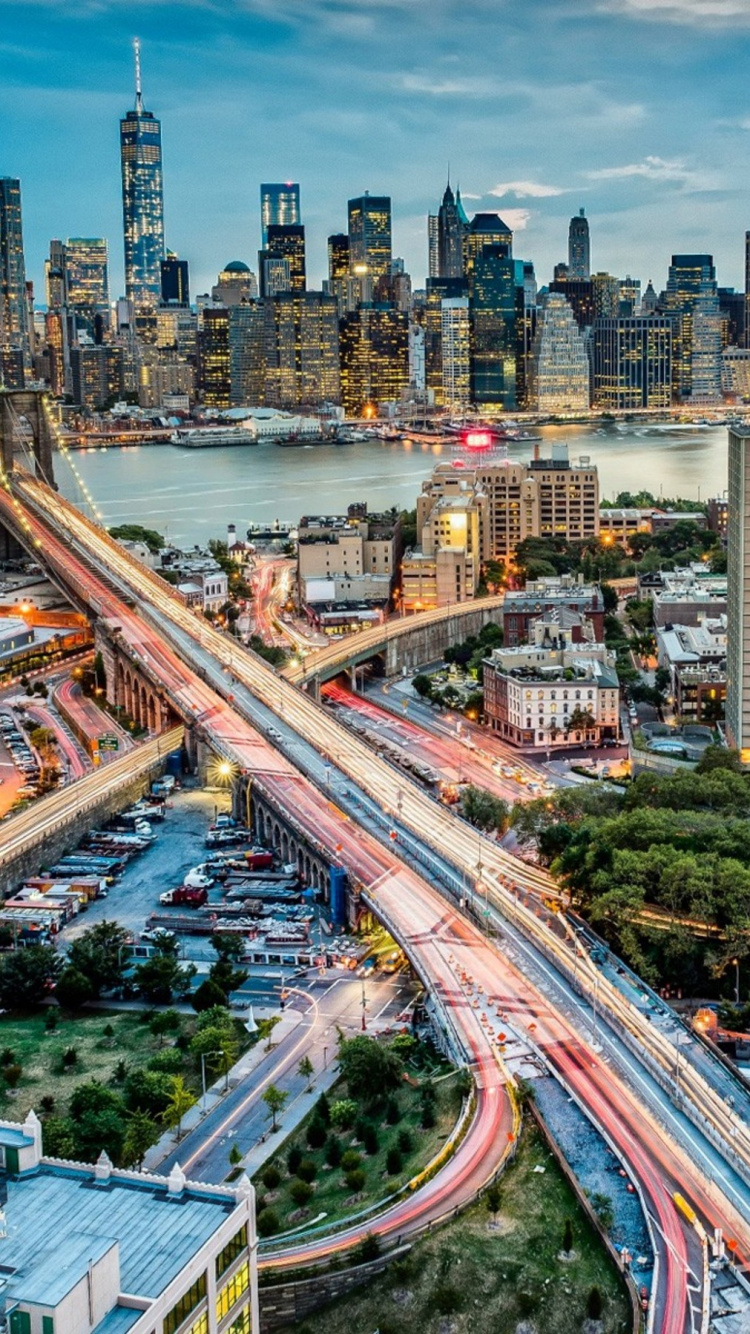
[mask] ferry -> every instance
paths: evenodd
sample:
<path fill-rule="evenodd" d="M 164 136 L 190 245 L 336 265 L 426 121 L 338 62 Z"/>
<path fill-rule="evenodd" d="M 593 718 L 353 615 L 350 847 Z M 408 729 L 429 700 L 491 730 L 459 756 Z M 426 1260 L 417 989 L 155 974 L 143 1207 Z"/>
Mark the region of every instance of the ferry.
<path fill-rule="evenodd" d="M 219 427 L 193 428 L 177 430 L 170 438 L 170 442 L 174 445 L 191 448 L 218 447 L 241 445 L 254 445 L 258 443 L 256 435 L 252 432 L 240 426 L 217 426 Z"/>

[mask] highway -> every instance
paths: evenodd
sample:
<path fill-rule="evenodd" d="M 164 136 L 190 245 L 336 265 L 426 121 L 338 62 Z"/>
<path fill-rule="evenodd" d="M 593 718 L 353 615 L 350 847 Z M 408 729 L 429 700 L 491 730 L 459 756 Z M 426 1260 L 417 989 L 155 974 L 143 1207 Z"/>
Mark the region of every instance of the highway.
<path fill-rule="evenodd" d="M 375 800 L 472 880 L 477 878 L 478 855 L 488 901 L 501 907 L 504 921 L 518 923 L 520 938 L 533 940 L 537 959 L 555 958 L 563 972 L 571 972 L 571 946 L 548 929 L 514 893 L 518 883 L 536 890 L 550 889 L 545 874 L 523 865 L 437 806 L 326 715 L 327 711 L 277 678 L 268 668 L 204 625 L 177 603 L 163 584 L 129 559 L 108 537 L 50 493 L 24 479 L 20 489 L 110 575 L 114 573 L 145 613 L 150 605 L 161 635 L 167 634 L 202 671 L 216 673 L 222 662 L 231 671 L 226 693 L 234 694 L 240 681 L 288 727 L 328 756 Z M 619 1110 L 624 1119 L 624 1152 L 665 1237 L 661 1270 L 664 1291 L 659 1294 L 661 1330 L 690 1329 L 691 1323 L 685 1304 L 680 1313 L 674 1292 L 685 1292 L 683 1255 L 672 1235 L 675 1226 L 686 1248 L 690 1233 L 666 1199 L 672 1179 L 662 1160 L 669 1154 L 687 1192 L 709 1223 L 716 1219 L 748 1254 L 747 1202 L 740 1183 L 719 1174 L 708 1199 L 709 1173 L 697 1151 L 690 1160 L 674 1148 L 678 1127 L 653 1125 L 654 1142 L 636 1148 L 648 1116 L 641 1098 L 629 1110 L 625 1099 Z M 408 938 L 410 955 L 426 963 L 438 994 L 458 997 L 454 945 L 432 957 L 442 924 L 447 919 L 451 933 L 474 931 L 417 877 L 392 861 L 399 886 L 393 905 L 401 935 Z M 660 1037 L 600 978 L 586 956 L 575 963 L 579 977 L 590 990 L 598 990 L 600 1007 L 637 1047 L 642 1045 L 657 1070 L 673 1057 Z M 723 1136 L 731 1134 L 734 1149 L 742 1162 L 747 1158 L 747 1129 L 694 1071 L 683 1071 L 683 1095 L 699 1119 L 706 1118 L 723 1154 L 732 1157 Z M 550 1032 L 550 1045 L 564 1046 L 567 1071 L 582 1101 L 598 1120 L 612 1105 L 602 1092 L 601 1075 L 585 1056 L 580 1062 L 581 1036 L 569 1027 L 565 1040 Z M 365 885 L 381 880 L 384 851 L 367 835 L 345 823 L 343 842 L 333 842 L 343 860 Z M 473 971 L 482 949 L 488 953 L 484 967 L 496 993 L 510 982 L 509 963 L 473 933 L 470 947 Z M 315 797 L 315 827 L 318 839 L 342 838 L 342 818 Z M 515 998 L 519 1011 L 545 1011 L 545 997 L 527 982 Z M 223 708 L 213 702 L 197 720 L 226 742 Z M 275 757 L 280 784 L 298 819 L 301 807 L 295 804 L 306 785 L 299 778 L 281 780 L 282 759 Z M 243 730 L 236 708 L 225 709 L 236 734 Z M 172 651 L 161 648 L 157 655 L 156 668 L 162 672 Z M 450 1012 L 457 1022 L 464 1020 L 467 1008 L 456 1001 Z M 476 1044 L 476 1033 L 463 1029 L 465 1038 Z M 664 1118 L 664 1100 L 655 1099 L 660 1117 Z M 611 1086 L 613 1073 L 607 1069 L 605 1086 Z M 181 689 L 196 692 L 195 682 Z"/>

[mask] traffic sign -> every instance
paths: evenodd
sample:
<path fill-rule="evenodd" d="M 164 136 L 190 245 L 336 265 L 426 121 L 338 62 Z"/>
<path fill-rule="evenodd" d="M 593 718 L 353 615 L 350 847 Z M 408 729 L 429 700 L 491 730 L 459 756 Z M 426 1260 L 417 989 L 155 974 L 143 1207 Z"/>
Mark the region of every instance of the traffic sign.
<path fill-rule="evenodd" d="M 98 742 L 98 749 L 100 752 L 105 751 L 110 752 L 119 750 L 119 739 L 116 735 L 110 734 L 106 734 L 99 737 Z"/>

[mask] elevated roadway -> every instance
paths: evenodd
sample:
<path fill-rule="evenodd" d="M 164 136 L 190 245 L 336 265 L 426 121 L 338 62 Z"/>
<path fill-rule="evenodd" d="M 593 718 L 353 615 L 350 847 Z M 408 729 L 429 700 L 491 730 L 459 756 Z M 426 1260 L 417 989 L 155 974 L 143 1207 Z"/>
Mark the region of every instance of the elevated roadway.
<path fill-rule="evenodd" d="M 48 490 L 24 479 L 17 487 L 25 502 L 66 536 L 68 551 L 82 550 L 90 561 L 122 583 L 141 614 L 171 641 L 178 655 L 206 674 L 227 668 L 226 694 L 233 694 L 239 683 L 332 760 L 356 783 L 456 868 L 460 877 L 484 881 L 487 897 L 525 941 L 533 942 L 536 964 L 570 974 L 573 960 L 569 944 L 554 935 L 517 896 L 517 886 L 543 892 L 551 883 L 544 874 L 520 864 L 439 807 L 335 723 L 307 695 L 274 675 L 267 666 L 200 622 L 170 596 L 169 589 L 125 553 L 103 533 Z M 715 1222 L 739 1242 L 741 1253 L 750 1253 L 747 1202 L 735 1174 L 748 1163 L 747 1127 L 717 1102 L 712 1091 L 694 1072 L 683 1072 L 683 1097 L 728 1165 L 726 1172 L 713 1172 L 698 1154 L 690 1158 L 680 1149 L 674 1128 L 643 1109 L 653 1105 L 652 1091 L 633 1102 L 618 1098 L 624 1156 L 650 1203 L 658 1233 L 664 1236 L 659 1330 L 691 1329 L 686 1292 L 687 1236 L 668 1198 L 674 1171 L 681 1175 L 683 1187 L 711 1226 Z M 530 1029 L 540 1022 L 528 1016 L 535 1012 L 564 1027 L 549 1029 L 549 1048 L 565 1047 L 568 1073 L 597 1123 L 608 1105 L 604 1096 L 615 1075 L 592 1066 L 590 1050 L 563 1020 L 556 1005 L 551 1013 L 543 991 L 512 978 L 508 960 L 493 953 L 487 964 L 487 984 L 494 991 L 505 988 Z M 631 1051 L 642 1049 L 657 1081 L 665 1082 L 664 1062 L 672 1059 L 641 1017 L 620 996 L 612 996 L 587 959 L 575 962 L 579 983 L 593 993 Z M 447 912 L 466 930 L 466 923 L 416 876 L 409 893 L 415 896 L 411 908 L 403 884 L 388 907 L 404 932 L 410 931 L 410 916 L 415 921 L 410 948 L 414 954 L 439 932 Z M 350 826 L 341 856 L 367 886 L 383 874 L 383 851 L 367 836 Z M 222 708 L 204 724 L 221 739 Z M 287 800 L 297 800 L 303 787 L 298 780 L 287 793 Z M 459 987 L 451 999 L 458 1017 L 463 1009 Z M 317 829 L 328 837 L 317 798 Z M 235 709 L 229 709 L 236 731 L 242 728 Z M 647 1125 L 649 1132 L 640 1150 L 634 1150 Z M 342 823 L 331 815 L 341 838 Z M 363 842 L 367 843 L 366 865 L 362 859 Z"/>

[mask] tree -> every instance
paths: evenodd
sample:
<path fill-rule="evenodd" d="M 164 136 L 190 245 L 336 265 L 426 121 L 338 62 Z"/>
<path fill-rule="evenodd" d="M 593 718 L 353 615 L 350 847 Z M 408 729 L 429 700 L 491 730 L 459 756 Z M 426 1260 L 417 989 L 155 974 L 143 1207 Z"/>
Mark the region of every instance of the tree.
<path fill-rule="evenodd" d="M 562 1251 L 566 1254 L 570 1254 L 573 1248 L 573 1239 L 572 1224 L 570 1220 L 566 1219 L 564 1227 L 564 1230 L 562 1242 Z"/>
<path fill-rule="evenodd" d="M 181 1021 L 179 1013 L 174 1008 L 156 1012 L 149 1018 L 149 1029 L 152 1035 L 159 1038 L 159 1047 L 163 1046 L 164 1039 L 167 1034 L 174 1033 L 180 1029 Z"/>
<path fill-rule="evenodd" d="M 314 1149 L 319 1149 L 325 1144 L 327 1136 L 327 1127 L 317 1116 L 313 1116 L 312 1120 L 308 1124 L 306 1135 L 307 1141 L 310 1147 Z"/>
<path fill-rule="evenodd" d="M 67 1118 L 55 1117 L 50 1117 L 45 1120 L 42 1134 L 44 1154 L 49 1157 L 70 1160 L 75 1159 L 76 1150 L 72 1124 Z"/>
<path fill-rule="evenodd" d="M 257 1229 L 260 1236 L 265 1238 L 273 1235 L 279 1230 L 280 1222 L 278 1215 L 272 1208 L 265 1208 L 258 1213 L 257 1222 Z"/>
<path fill-rule="evenodd" d="M 586 732 L 596 727 L 596 721 L 590 710 L 576 706 L 568 720 L 566 730 L 566 736 L 573 732 Z"/>
<path fill-rule="evenodd" d="M 222 992 L 226 1001 L 231 993 L 238 990 L 248 976 L 247 969 L 235 967 L 228 958 L 219 958 L 211 967 L 209 971 L 209 980 L 211 984 Z"/>
<path fill-rule="evenodd" d="M 600 1288 L 593 1286 L 588 1295 L 586 1312 L 588 1320 L 599 1321 L 603 1312 L 603 1300 Z"/>
<path fill-rule="evenodd" d="M 333 1169 L 341 1164 L 342 1152 L 341 1142 L 334 1134 L 329 1134 L 325 1148 L 325 1155 L 326 1161 Z"/>
<path fill-rule="evenodd" d="M 261 1179 L 267 1190 L 272 1191 L 276 1190 L 280 1184 L 281 1180 L 281 1174 L 278 1169 L 274 1164 L 269 1164 L 263 1170 L 261 1174 Z"/>
<path fill-rule="evenodd" d="M 305 1181 L 297 1179 L 291 1185 L 290 1190 L 290 1194 L 294 1202 L 298 1207 L 303 1208 L 309 1201 L 313 1193 L 313 1187 Z"/>
<path fill-rule="evenodd" d="M 310 1184 L 317 1176 L 317 1167 L 314 1161 L 309 1158 L 303 1158 L 297 1168 L 296 1175 L 302 1180 Z"/>
<path fill-rule="evenodd" d="M 112 990 L 122 987 L 126 948 L 129 942 L 128 934 L 118 922 L 105 920 L 85 931 L 71 943 L 68 953 L 68 964 L 88 979 L 94 996 L 98 997 L 103 990 Z"/>
<path fill-rule="evenodd" d="M 242 1163 L 244 1155 L 235 1140 L 233 1143 L 229 1153 L 229 1160 L 230 1164 L 234 1169 Z"/>
<path fill-rule="evenodd" d="M 478 829 L 503 833 L 508 829 L 510 812 L 508 804 L 488 791 L 470 784 L 465 789 L 461 797 L 460 807 L 462 816 Z"/>
<path fill-rule="evenodd" d="M 266 1019 L 262 1019 L 258 1021 L 258 1039 L 266 1042 L 265 1050 L 270 1051 L 272 1047 L 272 1037 L 274 1029 L 280 1022 L 280 1016 L 276 1015 Z"/>
<path fill-rule="evenodd" d="M 493 1221 L 495 1220 L 500 1208 L 501 1200 L 501 1193 L 499 1185 L 494 1181 L 487 1189 L 485 1197 L 486 1206 L 492 1217 Z"/>
<path fill-rule="evenodd" d="M 277 1118 L 283 1111 L 289 1096 L 288 1092 L 281 1090 L 275 1085 L 271 1083 L 262 1095 L 262 1101 L 265 1103 L 268 1110 L 267 1114 L 272 1120 L 271 1130 L 276 1131 L 278 1127 Z"/>
<path fill-rule="evenodd" d="M 144 1112 L 136 1111 L 129 1117 L 122 1147 L 121 1161 L 124 1167 L 135 1167 L 142 1171 L 143 1161 L 146 1153 L 151 1146 L 157 1142 L 160 1133 L 158 1125 Z"/>
<path fill-rule="evenodd" d="M 182 995 L 188 990 L 190 982 L 196 971 L 195 965 L 181 966 L 175 950 L 171 949 L 172 941 L 157 943 L 154 954 L 135 969 L 135 982 L 142 996 L 151 1003 L 169 1005 L 175 994 Z"/>
<path fill-rule="evenodd" d="M 314 1073 L 314 1068 L 309 1056 L 305 1055 L 300 1061 L 298 1065 L 298 1072 L 301 1076 L 309 1085 Z"/>
<path fill-rule="evenodd" d="M 434 691 L 432 680 L 429 676 L 423 673 L 418 673 L 412 680 L 412 686 L 416 694 L 421 698 L 432 699 Z"/>
<path fill-rule="evenodd" d="M 45 726 L 38 726 L 31 729 L 29 733 L 29 739 L 33 747 L 44 757 L 48 757 L 53 748 L 56 746 L 57 738 L 53 729 Z"/>
<path fill-rule="evenodd" d="M 352 1098 L 371 1103 L 376 1102 L 391 1090 L 398 1086 L 403 1068 L 401 1060 L 391 1048 L 366 1035 L 362 1034 L 350 1039 L 345 1039 L 339 1044 L 338 1065 Z"/>
<path fill-rule="evenodd" d="M 714 745 L 706 748 L 695 770 L 696 774 L 709 774 L 721 769 L 734 773 L 745 773 L 738 751 Z"/>
<path fill-rule="evenodd" d="M 74 966 L 64 968 L 55 986 L 55 995 L 58 1002 L 64 1009 L 76 1010 L 80 1008 L 95 995 L 94 987 L 86 975 Z"/>
<path fill-rule="evenodd" d="M 351 1099 L 338 1099 L 332 1105 L 330 1111 L 330 1121 L 332 1126 L 337 1129 L 348 1129 L 353 1123 L 357 1114 L 357 1103 Z"/>
<path fill-rule="evenodd" d="M 176 1139 L 180 1139 L 182 1131 L 182 1121 L 184 1116 L 196 1104 L 196 1097 L 186 1085 L 182 1076 L 171 1076 L 171 1086 L 170 1099 L 162 1115 L 163 1122 L 171 1129 L 176 1129 Z"/>
<path fill-rule="evenodd" d="M 0 1003 L 4 1008 L 12 1010 L 40 1005 L 47 999 L 63 967 L 63 961 L 52 946 L 32 945 L 5 955 L 0 961 Z"/>
<path fill-rule="evenodd" d="M 233 1028 L 217 1028 L 204 1028 L 196 1033 L 190 1044 L 190 1052 L 196 1056 L 198 1066 L 201 1067 L 201 1057 L 205 1058 L 205 1064 L 211 1072 L 225 1074 L 237 1060 L 238 1050 L 238 1042 Z"/>
<path fill-rule="evenodd" d="M 227 994 L 221 986 L 209 976 L 200 984 L 190 998 L 190 1002 L 195 1011 L 199 1013 L 226 1004 Z"/>
<path fill-rule="evenodd" d="M 124 1109 L 121 1102 L 117 1108 L 113 1107 L 87 1111 L 79 1117 L 71 1117 L 75 1152 L 80 1161 L 95 1162 L 101 1152 L 105 1152 L 114 1163 L 118 1163 L 122 1155 L 126 1131 Z"/>
<path fill-rule="evenodd" d="M 244 957 L 245 943 L 243 937 L 236 933 L 230 932 L 218 932 L 211 937 L 211 944 L 216 953 L 219 960 L 237 963 Z"/>
<path fill-rule="evenodd" d="M 152 1120 L 160 1120 L 171 1099 L 172 1091 L 172 1078 L 169 1073 L 139 1069 L 125 1075 L 123 1082 L 123 1095 L 127 1108 L 132 1112 L 139 1111 L 144 1113 Z"/>
<path fill-rule="evenodd" d="M 387 1171 L 390 1176 L 396 1176 L 402 1171 L 403 1165 L 403 1160 L 401 1152 L 397 1146 L 392 1146 L 388 1151 L 386 1158 L 386 1167 Z"/>
<path fill-rule="evenodd" d="M 156 554 L 165 547 L 165 539 L 159 532 L 136 523 L 126 523 L 109 529 L 110 536 L 121 541 L 139 543 L 146 545 L 152 554 Z"/>
<path fill-rule="evenodd" d="M 619 602 L 619 596 L 616 589 L 612 585 L 605 583 L 601 583 L 600 588 L 604 610 L 607 613 L 612 614 L 616 613 Z"/>

